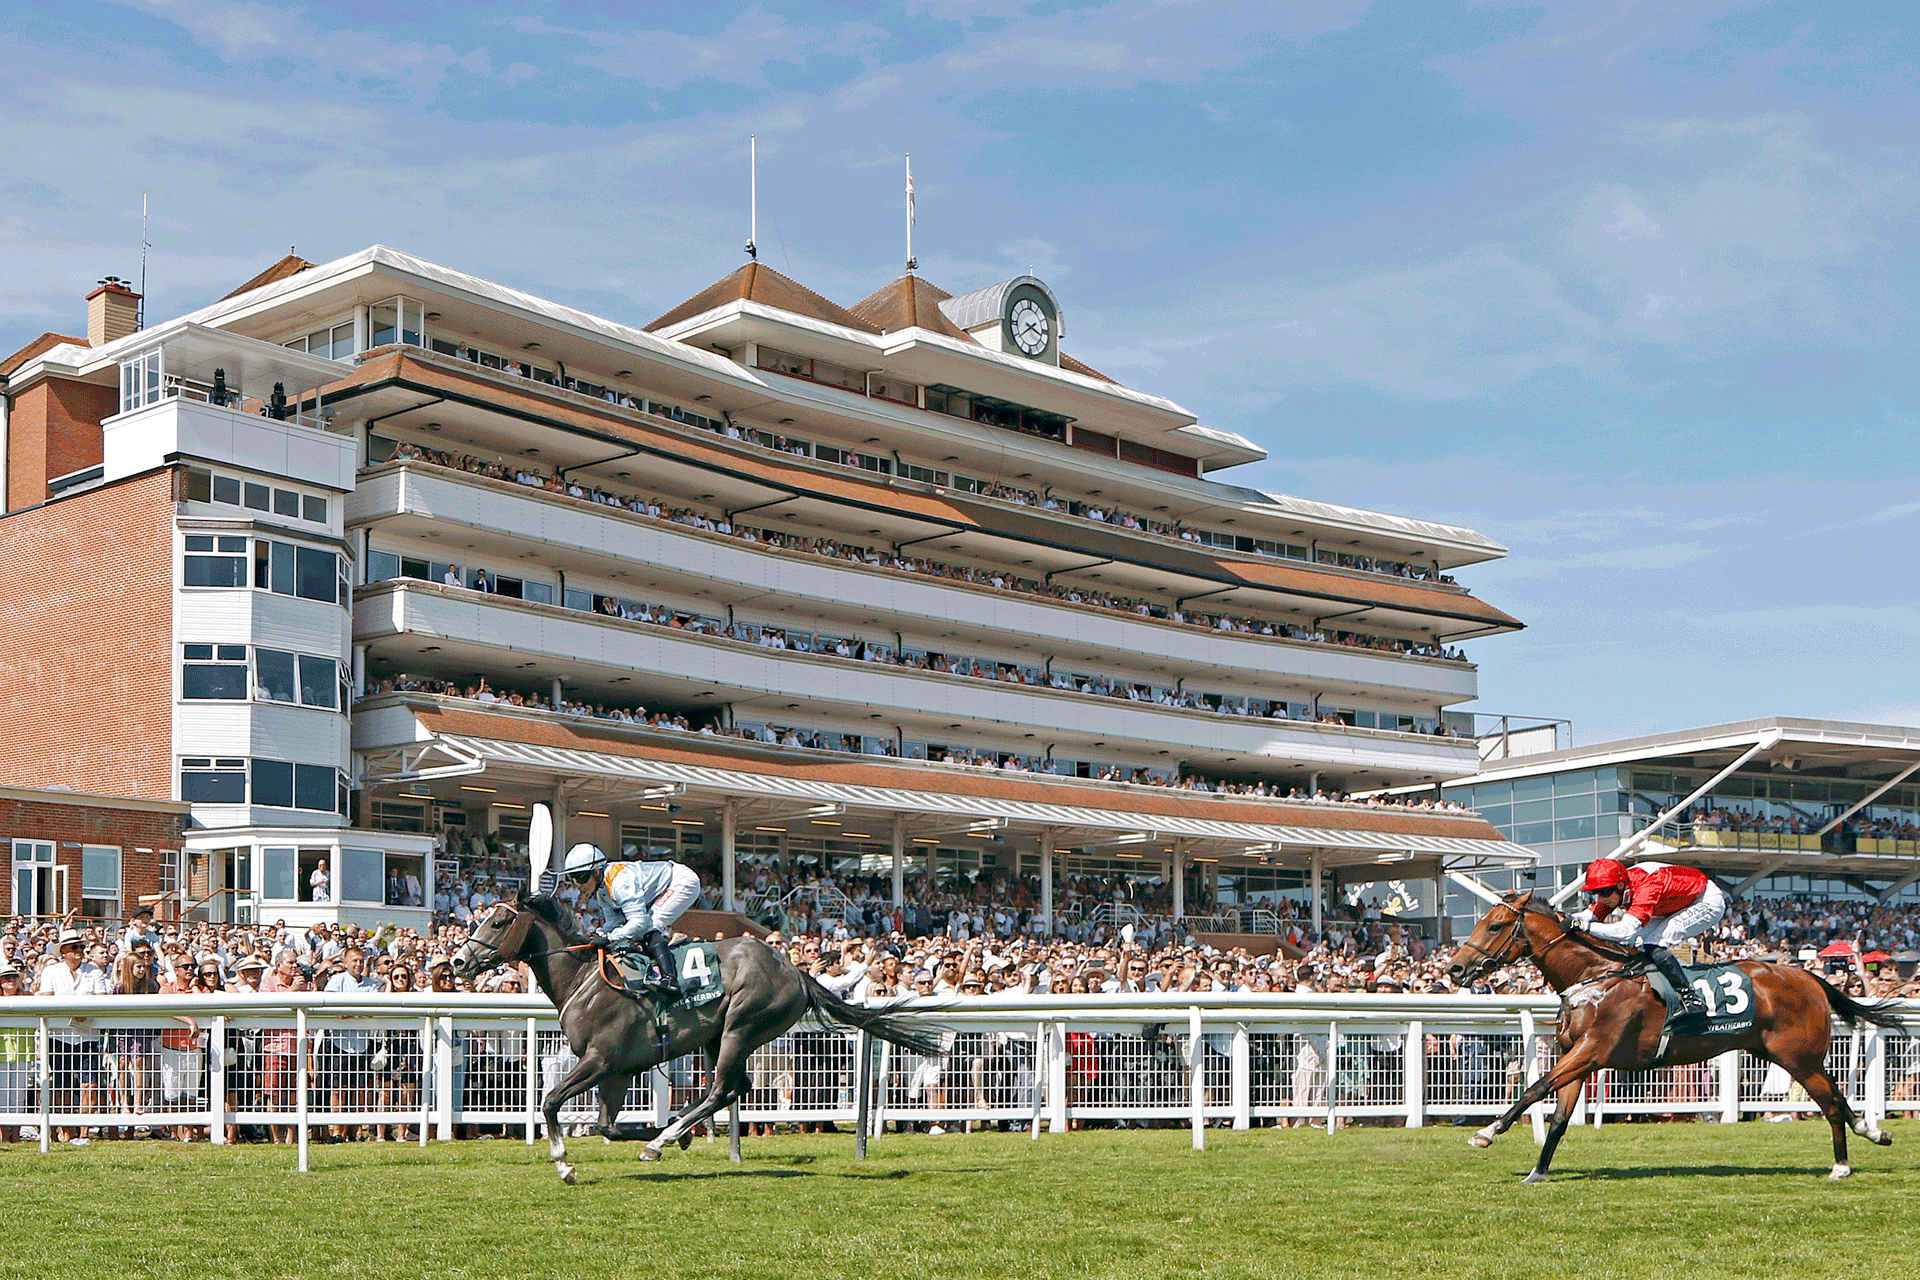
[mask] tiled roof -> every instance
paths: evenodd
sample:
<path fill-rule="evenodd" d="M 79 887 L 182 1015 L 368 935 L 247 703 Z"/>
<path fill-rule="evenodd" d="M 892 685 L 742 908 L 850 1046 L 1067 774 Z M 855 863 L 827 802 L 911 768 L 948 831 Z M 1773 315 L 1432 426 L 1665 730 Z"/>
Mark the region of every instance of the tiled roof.
<path fill-rule="evenodd" d="M 853 313 L 878 328 L 881 333 L 889 333 L 911 327 L 923 328 L 957 340 L 975 342 L 973 336 L 953 324 L 940 309 L 939 304 L 952 296 L 945 291 L 911 273 L 898 278 L 853 306 Z"/>
<path fill-rule="evenodd" d="M 671 326 L 729 303 L 742 300 L 867 332 L 878 332 L 874 325 L 761 263 L 750 262 L 646 325 L 645 329 L 650 332 Z"/>
<path fill-rule="evenodd" d="M 1062 369 L 1077 373 L 1111 383 L 1119 385 L 1115 380 L 1077 359 L 1063 352 L 1060 356 L 1059 362 Z"/>
<path fill-rule="evenodd" d="M 236 297 L 255 289 L 287 278 L 312 268 L 313 264 L 299 257 L 290 250 L 288 254 L 223 297 L 221 301 Z"/>
<path fill-rule="evenodd" d="M 11 355 L 0 361 L 0 377 L 9 375 L 26 362 L 58 346 L 71 344 L 83 347 L 91 346 L 88 338 L 70 336 L 47 332 L 33 340 Z"/>

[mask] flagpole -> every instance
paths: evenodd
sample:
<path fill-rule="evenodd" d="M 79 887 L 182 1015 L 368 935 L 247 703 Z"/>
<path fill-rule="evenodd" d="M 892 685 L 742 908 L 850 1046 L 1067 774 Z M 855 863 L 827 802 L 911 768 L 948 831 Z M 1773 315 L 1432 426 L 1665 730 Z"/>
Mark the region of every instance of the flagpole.
<path fill-rule="evenodd" d="M 911 155 L 906 153 L 906 272 L 911 273 L 917 269 L 917 261 L 913 253 L 912 236 L 915 220 L 915 198 L 911 167 Z"/>
<path fill-rule="evenodd" d="M 744 249 L 750 259 L 757 259 L 757 135 L 750 134 L 750 233 Z"/>

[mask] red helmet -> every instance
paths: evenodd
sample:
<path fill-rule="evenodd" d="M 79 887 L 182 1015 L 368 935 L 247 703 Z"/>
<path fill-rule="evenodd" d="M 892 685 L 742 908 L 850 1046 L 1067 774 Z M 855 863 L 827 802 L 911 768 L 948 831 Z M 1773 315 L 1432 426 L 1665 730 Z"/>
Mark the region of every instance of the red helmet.
<path fill-rule="evenodd" d="M 1599 858 L 1590 863 L 1582 889 L 1588 892 L 1597 892 L 1628 883 L 1629 879 L 1626 867 L 1622 863 L 1610 858 Z"/>

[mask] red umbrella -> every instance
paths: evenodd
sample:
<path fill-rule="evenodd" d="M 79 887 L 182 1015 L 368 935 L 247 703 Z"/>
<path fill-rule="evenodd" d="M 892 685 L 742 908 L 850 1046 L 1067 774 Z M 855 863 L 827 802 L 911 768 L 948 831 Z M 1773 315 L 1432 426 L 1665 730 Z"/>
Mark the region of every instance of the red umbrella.
<path fill-rule="evenodd" d="M 1890 954 L 1880 950 L 1867 952 L 1862 958 L 1863 963 L 1878 963 L 1887 961 L 1891 959 Z"/>
<path fill-rule="evenodd" d="M 1855 947 L 1848 941 L 1837 941 L 1818 951 L 1818 955 L 1823 958 L 1834 957 L 1850 957 L 1856 954 Z"/>

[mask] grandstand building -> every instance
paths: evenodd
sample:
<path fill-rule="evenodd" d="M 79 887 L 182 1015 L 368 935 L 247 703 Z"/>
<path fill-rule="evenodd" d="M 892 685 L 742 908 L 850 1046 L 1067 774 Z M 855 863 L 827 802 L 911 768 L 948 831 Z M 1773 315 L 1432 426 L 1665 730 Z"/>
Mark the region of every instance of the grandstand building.
<path fill-rule="evenodd" d="M 1320 802 L 1315 793 L 1459 783 L 1480 764 L 1450 709 L 1476 696 L 1476 671 L 1455 646 L 1520 626 L 1451 576 L 1505 550 L 1472 530 L 1259 492 L 1212 478 L 1264 452 L 1160 397 L 1111 380 L 1063 351 L 1065 308 L 1047 283 L 1028 275 L 954 298 L 911 273 L 844 307 L 754 262 L 637 329 L 378 246 L 317 267 L 291 256 L 201 311 L 137 329 L 132 292 L 110 280 L 91 298 L 87 339 L 49 334 L 4 363 L 7 606 L 16 624 L 0 646 L 13 727 L 0 751 L 0 786 L 56 787 L 189 807 L 173 871 L 115 887 L 119 907 L 156 895 L 215 916 L 423 920 L 456 857 L 488 842 L 518 859 L 534 802 L 553 805 L 561 837 L 693 862 L 730 904 L 756 910 L 738 870 L 763 865 L 890 877 L 895 898 L 920 873 L 1038 877 L 1043 914 L 1061 873 L 1122 873 L 1169 882 L 1176 915 L 1199 895 L 1248 909 L 1196 928 L 1264 928 L 1257 904 L 1391 879 L 1409 884 L 1532 860 L 1474 814 Z M 1432 915 L 1434 894 L 1405 892 L 1409 914 Z"/>
<path fill-rule="evenodd" d="M 1456 931 L 1480 913 L 1485 892 L 1529 888 L 1571 899 L 1586 864 L 1596 857 L 1683 862 L 1707 870 L 1731 896 L 1791 894 L 1913 903 L 1920 895 L 1920 730 L 1785 716 L 1489 760 L 1483 773 L 1443 784 L 1444 793 L 1467 805 L 1538 857 L 1538 867 L 1455 876 L 1451 907 Z"/>

